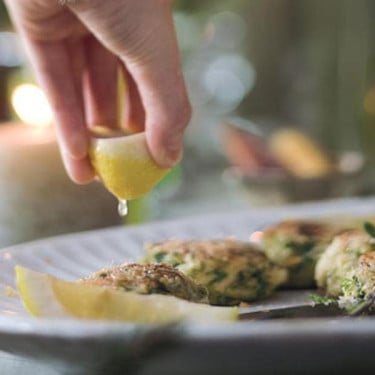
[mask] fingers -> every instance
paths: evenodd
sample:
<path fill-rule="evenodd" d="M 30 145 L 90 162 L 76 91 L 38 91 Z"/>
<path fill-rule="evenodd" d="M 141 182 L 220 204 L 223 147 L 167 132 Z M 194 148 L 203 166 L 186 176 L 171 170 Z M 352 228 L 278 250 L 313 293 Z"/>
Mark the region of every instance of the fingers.
<path fill-rule="evenodd" d="M 86 120 L 87 126 L 92 127 L 98 125 L 114 128 L 118 127 L 118 109 L 117 94 L 118 84 L 117 80 L 118 76 L 118 59 L 92 36 L 86 38 L 85 43 L 85 56 L 87 63 L 84 76 L 84 87 L 86 115 Z"/>
<path fill-rule="evenodd" d="M 115 0 L 102 1 L 94 0 L 90 2 L 80 2 L 72 3 L 71 7 L 80 19 L 93 34 L 115 54 L 119 56 L 133 80 L 138 91 L 145 113 L 145 126 L 148 145 L 151 153 L 157 163 L 164 167 L 171 167 L 181 158 L 183 134 L 189 120 L 191 111 L 180 66 L 179 55 L 173 23 L 170 1 L 162 0 L 123 1 Z"/>
<path fill-rule="evenodd" d="M 69 15 L 69 21 L 78 21 L 62 37 L 50 42 L 48 38 L 43 42 L 29 41 L 33 61 L 40 80 L 50 101 L 56 117 L 58 136 L 65 165 L 72 179 L 77 182 L 86 182 L 92 179 L 94 175 L 87 156 L 89 141 L 86 125 L 81 76 L 84 64 L 84 57 L 89 60 L 83 89 L 87 95 L 86 114 L 89 124 L 116 124 L 117 108 L 112 96 L 117 84 L 117 79 L 109 78 L 115 75 L 115 63 L 111 55 L 91 39 L 84 55 L 75 42 L 68 43 L 64 40 L 82 37 L 82 25 L 86 26 L 100 43 L 121 59 L 131 77 L 129 81 L 127 121 L 131 127 L 145 126 L 147 140 L 150 151 L 156 162 L 163 167 L 171 167 L 181 158 L 183 133 L 190 117 L 190 108 L 181 71 L 179 56 L 169 0 L 93 0 L 67 3 L 66 7 L 54 8 L 60 17 Z M 45 13 L 51 26 L 57 14 Z M 71 17 L 70 10 L 74 12 L 77 17 Z M 81 26 L 76 33 L 76 25 Z M 45 35 L 44 29 L 40 35 Z"/>
<path fill-rule="evenodd" d="M 75 183 L 80 184 L 85 184 L 90 182 L 94 179 L 96 175 L 94 171 L 89 157 L 87 156 L 84 158 L 78 160 L 73 158 L 68 154 L 62 152 L 61 157 L 62 155 L 62 160 L 68 175 Z"/>
<path fill-rule="evenodd" d="M 89 144 L 89 140 L 85 124 L 80 78 L 80 73 L 82 66 L 79 55 L 77 46 L 73 45 L 68 45 L 64 42 L 41 42 L 33 40 L 27 40 L 27 43 L 35 70 L 41 84 L 46 92 L 48 98 L 54 112 L 58 139 L 65 167 L 72 180 L 78 183 L 86 183 L 90 181 L 94 178 L 94 172 L 87 158 Z"/>
<path fill-rule="evenodd" d="M 191 111 L 190 107 L 181 77 L 178 73 L 172 74 L 168 79 L 174 77 L 175 86 L 171 87 L 171 83 L 161 79 L 163 72 L 149 71 L 147 66 L 146 69 L 140 69 L 140 71 L 132 70 L 136 80 L 140 82 L 140 91 L 143 102 L 146 109 L 146 137 L 150 152 L 154 159 L 160 166 L 168 168 L 176 164 L 182 158 L 183 138 L 184 131 L 190 119 Z"/>
<path fill-rule="evenodd" d="M 138 89 L 131 75 L 128 73 L 123 64 L 121 64 L 125 82 L 125 84 L 123 110 L 122 114 L 124 127 L 128 129 L 131 132 L 140 132 L 144 131 L 145 127 L 145 113 Z"/>
<path fill-rule="evenodd" d="M 152 14 L 159 20 L 158 25 L 157 40 L 154 32 L 148 35 L 148 39 L 144 41 L 143 52 L 137 59 L 132 56 L 124 56 L 123 58 L 128 70 L 136 83 L 145 111 L 145 119 L 146 137 L 151 154 L 157 163 L 164 167 L 171 167 L 179 161 L 182 155 L 182 144 L 184 131 L 190 119 L 191 111 L 179 62 L 178 51 L 170 9 L 162 8 L 159 14 Z"/>

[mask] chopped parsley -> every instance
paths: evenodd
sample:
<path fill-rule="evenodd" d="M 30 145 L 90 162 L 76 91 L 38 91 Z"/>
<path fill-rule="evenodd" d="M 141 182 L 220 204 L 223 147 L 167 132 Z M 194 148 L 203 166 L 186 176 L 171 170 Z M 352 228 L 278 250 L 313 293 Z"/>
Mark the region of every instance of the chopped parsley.
<path fill-rule="evenodd" d="M 293 241 L 287 242 L 285 246 L 291 250 L 296 254 L 301 255 L 305 254 L 312 250 L 314 246 L 314 242 L 304 242 L 300 243 Z"/>
<path fill-rule="evenodd" d="M 335 298 L 324 296 L 317 294 L 313 293 L 310 295 L 312 300 L 315 303 L 313 304 L 323 305 L 327 306 L 337 302 Z"/>
<path fill-rule="evenodd" d="M 241 272 L 238 272 L 237 277 L 236 276 L 237 280 L 237 281 L 240 287 L 241 286 L 246 285 L 247 279 L 243 271 L 239 271 Z"/>
<path fill-rule="evenodd" d="M 348 292 L 352 289 L 357 286 L 357 279 L 354 275 L 352 278 L 344 278 L 341 282 L 341 286 L 344 292 Z"/>
<path fill-rule="evenodd" d="M 260 296 L 264 295 L 268 287 L 268 282 L 266 274 L 264 270 L 258 270 L 254 273 L 254 277 L 256 278 L 258 286 L 257 285 L 258 293 Z"/>
<path fill-rule="evenodd" d="M 219 270 L 214 270 L 213 272 L 214 278 L 213 282 L 219 282 L 225 279 L 228 275 L 226 272 Z"/>
<path fill-rule="evenodd" d="M 154 258 L 158 263 L 163 261 L 165 257 L 166 254 L 163 252 L 159 252 L 155 254 L 154 253 Z"/>
<path fill-rule="evenodd" d="M 362 289 L 363 285 L 356 275 L 351 276 L 353 277 L 343 279 L 341 283 L 341 285 L 343 292 L 348 294 L 350 293 L 355 294 L 354 297 L 358 299 L 362 299 L 365 297 L 365 293 Z"/>

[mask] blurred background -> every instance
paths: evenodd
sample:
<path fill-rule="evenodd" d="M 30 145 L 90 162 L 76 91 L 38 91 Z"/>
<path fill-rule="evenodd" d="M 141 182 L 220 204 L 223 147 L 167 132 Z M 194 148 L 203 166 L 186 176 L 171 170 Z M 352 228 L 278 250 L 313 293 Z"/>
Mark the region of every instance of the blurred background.
<path fill-rule="evenodd" d="M 372 195 L 375 191 L 375 175 L 373 165 L 375 157 L 375 25 L 370 21 L 375 14 L 375 2 L 368 0 L 204 0 L 175 0 L 175 21 L 186 80 L 193 109 L 193 118 L 186 134 L 184 159 L 149 196 L 131 203 L 127 224 L 192 215 L 341 197 Z M 20 169 L 12 185 L 4 181 L 12 179 L 14 168 L 5 162 L 9 156 L 5 155 L 0 162 L 0 183 L 4 200 L 18 192 L 3 214 L 3 226 L 14 232 L 3 244 L 14 243 L 33 238 L 120 223 L 113 199 L 97 184 L 93 187 L 74 187 L 66 178 L 59 162 L 50 167 L 56 176 L 46 182 L 40 177 L 50 173 L 46 169 L 34 177 L 43 181 L 30 193 L 20 192 L 25 174 Z M 32 100 L 39 95 L 18 39 L 9 21 L 4 5 L 0 1 L 0 121 L 7 127 L 20 122 L 38 126 L 51 121 L 46 102 Z M 49 202 L 41 190 L 46 183 L 53 187 Z M 14 229 L 25 215 L 24 226 L 31 232 L 26 234 Z M 11 173 L 2 172 L 4 162 Z M 34 224 L 38 216 L 42 217 L 36 228 Z M 51 216 L 61 218 L 51 224 Z M 35 113 L 41 115 L 36 119 L 32 118 Z M 31 154 L 36 153 L 34 145 Z"/>

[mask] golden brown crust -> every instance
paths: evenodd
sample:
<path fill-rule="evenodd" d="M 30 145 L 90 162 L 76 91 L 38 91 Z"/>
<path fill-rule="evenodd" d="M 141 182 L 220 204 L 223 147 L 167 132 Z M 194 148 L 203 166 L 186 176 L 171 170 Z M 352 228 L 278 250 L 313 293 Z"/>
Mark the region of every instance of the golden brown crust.
<path fill-rule="evenodd" d="M 375 272 L 375 251 L 373 251 L 363 255 L 359 258 L 359 265 L 365 273 L 366 272 Z"/>
<path fill-rule="evenodd" d="M 311 240 L 311 239 L 320 238 L 328 236 L 332 236 L 341 230 L 335 227 L 322 222 L 305 220 L 286 220 L 279 223 L 272 225 L 268 227 L 264 230 L 264 236 L 273 236 L 279 233 L 283 233 L 285 235 L 290 234 L 296 236 L 306 237 Z"/>
<path fill-rule="evenodd" d="M 188 300 L 199 302 L 203 302 L 207 296 L 207 292 L 204 287 L 196 283 L 189 277 L 167 264 L 161 263 L 151 264 L 125 263 L 121 265 L 107 269 L 103 269 L 81 280 L 84 283 L 94 285 L 107 286 L 122 290 L 136 292 L 142 294 L 149 294 L 153 293 L 164 294 L 170 294 Z"/>

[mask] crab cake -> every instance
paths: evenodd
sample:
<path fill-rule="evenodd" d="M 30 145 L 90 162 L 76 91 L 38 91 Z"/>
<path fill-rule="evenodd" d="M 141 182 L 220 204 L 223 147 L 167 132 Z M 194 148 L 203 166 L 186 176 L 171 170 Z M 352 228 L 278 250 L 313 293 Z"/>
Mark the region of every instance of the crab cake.
<path fill-rule="evenodd" d="M 265 229 L 261 238 L 260 244 L 268 258 L 275 263 L 288 269 L 288 277 L 287 286 L 296 288 L 311 287 L 315 285 L 314 278 L 314 268 L 319 257 L 330 243 L 332 239 L 339 229 L 326 223 L 302 220 L 287 220 L 271 226 Z"/>
<path fill-rule="evenodd" d="M 159 243 L 146 245 L 147 255 L 143 261 L 150 262 L 167 262 L 182 272 L 191 277 L 198 283 L 204 285 L 209 291 L 209 303 L 217 305 L 233 305 L 245 301 L 252 301 L 269 295 L 274 289 L 285 281 L 287 274 L 286 270 L 270 262 L 264 254 L 248 243 L 229 239 L 225 240 L 200 240 L 182 241 L 172 240 Z"/>
<path fill-rule="evenodd" d="M 352 229 L 344 232 L 336 236 L 326 250 L 322 255 L 317 263 L 315 271 L 315 277 L 318 287 L 324 289 L 329 296 L 338 297 L 341 293 L 343 280 L 347 278 L 353 270 L 358 267 L 360 257 L 365 254 L 375 251 L 375 246 L 374 239 L 368 235 L 365 231 L 358 229 Z"/>
<path fill-rule="evenodd" d="M 349 311 L 359 305 L 368 300 L 368 299 L 375 289 L 375 252 L 371 251 L 359 257 L 357 266 L 350 271 L 346 277 L 342 280 L 341 287 L 341 294 L 339 298 L 339 306 Z M 375 309 L 374 304 L 369 311 L 373 313 Z"/>
<path fill-rule="evenodd" d="M 101 270 L 79 281 L 87 284 L 107 286 L 112 287 L 118 290 L 129 291 L 135 292 L 141 294 L 161 294 L 172 295 L 187 300 L 195 302 L 208 302 L 207 293 L 206 288 L 198 284 L 191 278 L 169 265 L 164 263 L 152 264 L 125 263 L 121 265 L 111 268 Z"/>

